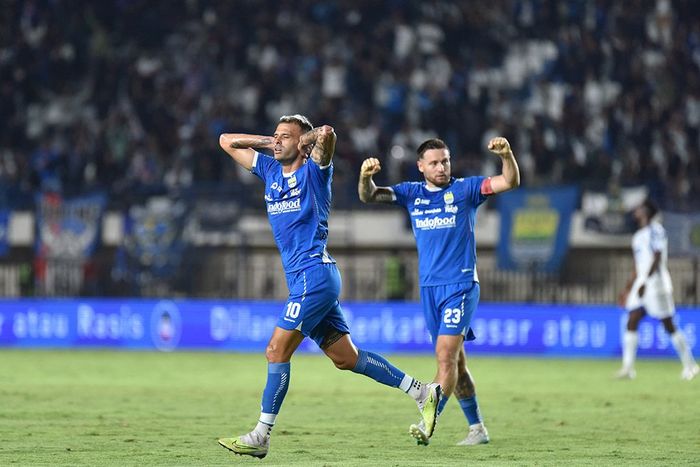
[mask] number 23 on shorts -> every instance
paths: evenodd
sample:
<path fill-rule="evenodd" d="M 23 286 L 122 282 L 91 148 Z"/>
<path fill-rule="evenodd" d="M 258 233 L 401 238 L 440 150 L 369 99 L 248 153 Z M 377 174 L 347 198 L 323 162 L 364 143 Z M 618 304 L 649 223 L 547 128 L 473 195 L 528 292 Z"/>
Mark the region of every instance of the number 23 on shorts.
<path fill-rule="evenodd" d="M 443 321 L 446 324 L 459 324 L 462 316 L 462 311 L 458 308 L 448 308 L 444 310 Z"/>

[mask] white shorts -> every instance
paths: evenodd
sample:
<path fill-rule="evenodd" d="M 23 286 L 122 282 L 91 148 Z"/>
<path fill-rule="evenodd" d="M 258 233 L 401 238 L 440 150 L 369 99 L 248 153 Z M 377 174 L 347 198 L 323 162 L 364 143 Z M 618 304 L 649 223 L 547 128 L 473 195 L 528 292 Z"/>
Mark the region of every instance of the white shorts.
<path fill-rule="evenodd" d="M 644 295 L 640 298 L 638 295 L 638 287 L 633 287 L 628 296 L 625 307 L 627 311 L 632 311 L 639 308 L 643 308 L 646 313 L 651 317 L 658 319 L 662 319 L 674 316 L 675 312 L 675 308 L 672 293 L 664 291 L 658 291 L 646 289 Z"/>

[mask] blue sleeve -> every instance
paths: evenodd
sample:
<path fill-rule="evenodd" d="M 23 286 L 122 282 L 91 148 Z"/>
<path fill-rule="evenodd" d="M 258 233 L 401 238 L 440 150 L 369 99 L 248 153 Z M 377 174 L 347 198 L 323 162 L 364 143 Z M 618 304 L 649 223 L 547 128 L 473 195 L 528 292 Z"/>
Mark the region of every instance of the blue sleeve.
<path fill-rule="evenodd" d="M 390 188 L 393 190 L 395 197 L 394 203 L 398 205 L 405 206 L 407 205 L 407 200 L 410 196 L 411 188 L 412 184 L 409 182 L 403 182 L 398 184 L 392 185 Z"/>
<path fill-rule="evenodd" d="M 482 176 L 474 176 L 463 179 L 464 188 L 467 202 L 476 207 L 480 205 L 488 199 L 488 197 L 481 193 L 481 187 L 486 177 Z"/>
<path fill-rule="evenodd" d="M 322 168 L 311 159 L 309 158 L 307 162 L 309 173 L 314 180 L 315 183 L 319 186 L 323 186 L 327 184 L 332 178 L 334 170 L 332 161 L 328 166 Z"/>
<path fill-rule="evenodd" d="M 267 178 L 270 172 L 275 166 L 279 164 L 275 159 L 262 153 L 256 152 L 251 170 L 251 174 L 252 173 L 260 178 L 265 183 Z"/>

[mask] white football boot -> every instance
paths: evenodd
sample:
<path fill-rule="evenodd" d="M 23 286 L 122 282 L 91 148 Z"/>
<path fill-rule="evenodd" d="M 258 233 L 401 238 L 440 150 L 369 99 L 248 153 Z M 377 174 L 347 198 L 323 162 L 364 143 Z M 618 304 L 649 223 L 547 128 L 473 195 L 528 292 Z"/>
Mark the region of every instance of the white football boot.
<path fill-rule="evenodd" d="M 696 363 L 695 365 L 687 367 L 684 368 L 681 374 L 681 379 L 688 381 L 689 381 L 695 378 L 700 372 L 700 368 Z"/>
<path fill-rule="evenodd" d="M 462 446 L 469 446 L 474 445 L 485 444 L 489 443 L 490 439 L 486 428 L 483 423 L 479 423 L 470 426 L 468 435 L 465 439 L 457 443 L 457 445 Z"/>
<path fill-rule="evenodd" d="M 630 368 L 625 368 L 623 367 L 614 374 L 615 378 L 620 379 L 634 379 L 636 376 L 636 372 L 634 369 Z"/>

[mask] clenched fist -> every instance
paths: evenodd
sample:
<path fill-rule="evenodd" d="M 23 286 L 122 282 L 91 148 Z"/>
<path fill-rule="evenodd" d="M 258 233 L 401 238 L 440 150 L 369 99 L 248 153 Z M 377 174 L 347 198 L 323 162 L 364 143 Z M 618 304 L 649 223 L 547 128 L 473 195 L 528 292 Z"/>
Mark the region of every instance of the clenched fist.
<path fill-rule="evenodd" d="M 380 161 L 376 158 L 368 158 L 363 161 L 361 168 L 360 175 L 362 177 L 370 177 L 377 173 L 381 170 L 381 166 Z"/>
<path fill-rule="evenodd" d="M 502 157 L 512 154 L 510 145 L 507 139 L 503 137 L 496 137 L 491 139 L 488 145 L 488 149 L 495 154 Z"/>

